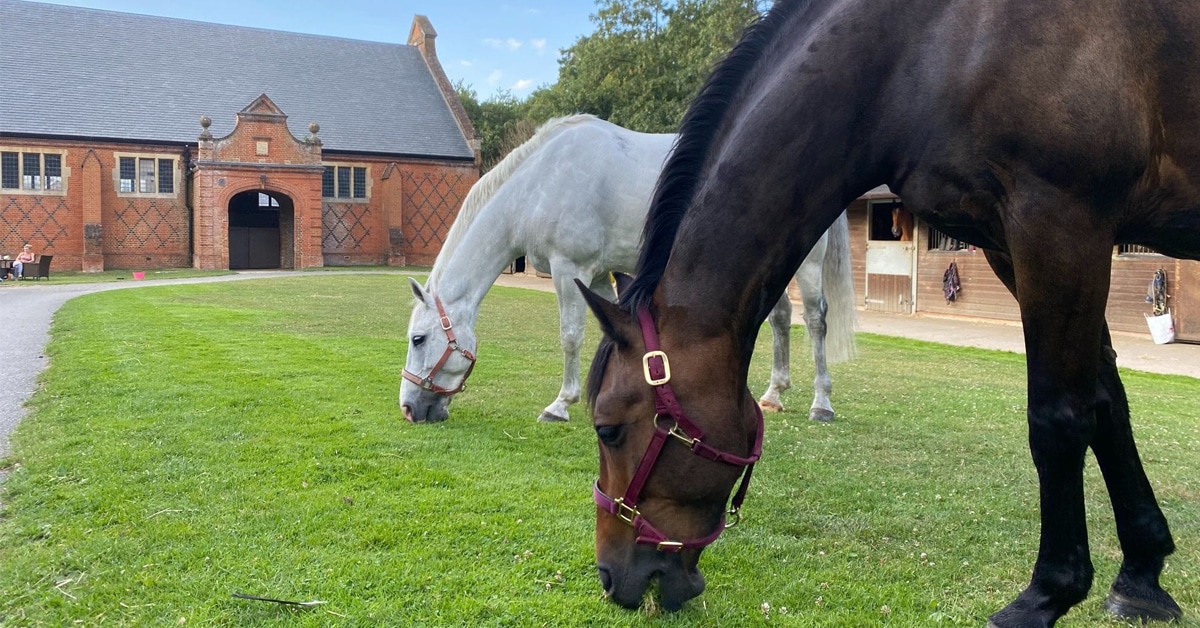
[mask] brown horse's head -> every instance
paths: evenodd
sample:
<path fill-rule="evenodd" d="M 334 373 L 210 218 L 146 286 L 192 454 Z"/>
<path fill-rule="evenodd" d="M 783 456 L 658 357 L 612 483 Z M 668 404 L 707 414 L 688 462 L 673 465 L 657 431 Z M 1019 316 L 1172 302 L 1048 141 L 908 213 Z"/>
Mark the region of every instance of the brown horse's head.
<path fill-rule="evenodd" d="M 662 606 L 673 611 L 704 590 L 704 580 L 697 567 L 701 551 L 726 525 L 726 505 L 745 465 L 756 459 L 761 446 L 760 415 L 743 383 L 738 391 L 735 369 L 708 369 L 696 367 L 716 363 L 737 364 L 728 338 L 689 336 L 686 321 L 669 315 L 660 316 L 661 353 L 649 351 L 659 340 L 644 335 L 645 327 L 636 316 L 580 286 L 605 335 L 592 367 L 589 383 L 594 425 L 599 442 L 600 468 L 596 489 L 597 511 L 596 553 L 601 582 L 607 595 L 622 606 L 636 608 L 653 579 L 658 576 Z M 678 401 L 678 414 L 664 409 L 663 388 Z"/>

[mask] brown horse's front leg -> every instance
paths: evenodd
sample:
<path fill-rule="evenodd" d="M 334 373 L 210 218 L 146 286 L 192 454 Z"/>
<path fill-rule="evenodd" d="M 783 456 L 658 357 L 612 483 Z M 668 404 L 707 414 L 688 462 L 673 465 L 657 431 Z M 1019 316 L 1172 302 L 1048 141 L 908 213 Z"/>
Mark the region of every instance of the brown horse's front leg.
<path fill-rule="evenodd" d="M 992 616 L 990 625 L 999 628 L 1049 627 L 1089 594 L 1094 572 L 1089 553 L 1083 493 L 1083 469 L 1085 453 L 1095 434 L 1097 367 L 1104 326 L 1103 312 L 1107 296 L 1111 244 L 1096 236 L 1089 247 L 1085 235 L 1057 226 L 1024 224 L 1018 233 L 1025 239 L 1009 237 L 1011 256 L 988 254 L 989 262 L 1019 301 L 1024 328 L 1027 358 L 1029 443 L 1040 483 L 1041 531 L 1039 552 L 1029 586 L 1010 604 Z M 1051 239 L 1036 234 L 1069 234 L 1078 240 L 1074 253 L 1082 254 L 1065 268 L 1055 252 L 1063 250 Z"/>
<path fill-rule="evenodd" d="M 1158 583 L 1165 557 L 1174 551 L 1175 546 L 1167 523 L 1142 466 L 1131 428 L 1128 401 L 1117 370 L 1115 352 L 1106 326 L 1104 332 L 1098 387 L 1097 430 L 1092 446 L 1108 489 L 1124 558 L 1121 569 L 1111 588 L 1105 607 L 1113 614 L 1130 619 L 1172 621 L 1182 617 L 1181 608 Z"/>

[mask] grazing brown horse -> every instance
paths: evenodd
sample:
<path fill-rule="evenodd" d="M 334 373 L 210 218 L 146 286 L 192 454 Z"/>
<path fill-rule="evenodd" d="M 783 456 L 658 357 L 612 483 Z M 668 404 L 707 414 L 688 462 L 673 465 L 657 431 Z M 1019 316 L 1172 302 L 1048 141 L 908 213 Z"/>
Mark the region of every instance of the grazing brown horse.
<path fill-rule="evenodd" d="M 1158 579 L 1174 543 L 1139 459 L 1104 314 L 1114 244 L 1145 244 L 1171 256 L 1200 259 L 1200 3 L 1184 0 L 782 0 L 746 34 L 714 72 L 685 115 L 677 147 L 661 174 L 645 229 L 636 278 L 614 305 L 590 293 L 587 298 L 605 333 L 590 374 L 589 391 L 600 452 L 596 549 L 602 584 L 615 603 L 635 607 L 656 575 L 664 608 L 676 609 L 705 588 L 697 566 L 702 548 L 721 530 L 730 493 L 735 510 L 746 490 L 738 475 L 757 458 L 762 427 L 745 380 L 759 327 L 805 254 L 846 205 L 877 184 L 888 184 L 917 216 L 950 236 L 977 244 L 1020 304 L 1027 348 L 1029 442 L 1040 482 L 1041 545 L 1028 587 L 990 620 L 997 628 L 1050 626 L 1089 593 L 1093 576 L 1086 529 L 1082 472 L 1086 448 L 1093 450 L 1110 494 L 1124 560 L 1106 604 L 1114 614 L 1168 620 L 1182 613 Z"/>

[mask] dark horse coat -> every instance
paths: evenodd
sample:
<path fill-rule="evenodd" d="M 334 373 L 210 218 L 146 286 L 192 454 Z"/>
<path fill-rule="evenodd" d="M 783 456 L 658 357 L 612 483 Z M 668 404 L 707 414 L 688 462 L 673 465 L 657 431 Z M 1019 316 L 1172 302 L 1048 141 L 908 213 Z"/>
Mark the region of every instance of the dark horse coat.
<path fill-rule="evenodd" d="M 605 332 L 588 384 L 600 443 L 600 491 L 622 495 L 655 430 L 653 398 L 642 369 L 643 337 L 632 313 L 648 307 L 673 370 L 671 385 L 683 408 L 715 447 L 743 455 L 753 443 L 756 422 L 745 379 L 757 329 L 807 251 L 848 203 L 879 183 L 891 186 L 915 214 L 953 237 L 978 245 L 1020 304 L 1027 343 L 1029 443 L 1040 480 L 1041 541 L 1030 585 L 990 620 L 998 627 L 1050 626 L 1088 593 L 1094 575 L 1087 544 L 1082 471 L 1086 448 L 1093 449 L 1111 495 L 1124 560 L 1107 602 L 1111 612 L 1167 620 L 1181 613 L 1158 579 L 1174 543 L 1138 457 L 1104 315 L 1114 244 L 1142 244 L 1176 257 L 1200 258 L 1200 3 L 1189 0 L 781 0 L 716 69 L 684 117 L 678 146 L 662 173 L 648 219 L 636 278 L 617 306 L 588 295 Z M 639 514 L 669 536 L 700 538 L 716 527 L 739 470 L 678 451 L 685 445 L 670 440 L 640 494 Z M 668 554 L 644 543 L 618 518 L 601 511 L 597 520 L 597 557 L 604 588 L 618 604 L 637 606 L 651 578 L 658 576 L 664 605 L 674 609 L 703 590 L 696 548 Z"/>

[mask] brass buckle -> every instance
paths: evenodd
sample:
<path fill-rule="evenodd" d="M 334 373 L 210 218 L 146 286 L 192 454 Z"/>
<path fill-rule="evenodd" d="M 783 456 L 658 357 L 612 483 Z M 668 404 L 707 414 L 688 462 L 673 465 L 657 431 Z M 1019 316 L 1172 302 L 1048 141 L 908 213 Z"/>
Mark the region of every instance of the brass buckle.
<path fill-rule="evenodd" d="M 734 508 L 730 508 L 727 513 L 728 515 L 732 516 L 732 520 L 727 520 L 724 526 L 724 529 L 732 528 L 738 525 L 742 519 L 739 509 Z"/>
<path fill-rule="evenodd" d="M 443 331 L 449 331 L 452 327 L 452 323 L 447 315 L 441 315 L 439 322 Z"/>
<path fill-rule="evenodd" d="M 684 544 L 682 542 L 672 541 L 662 541 L 657 544 L 657 551 L 663 552 L 666 551 L 677 552 L 683 549 Z"/>
<path fill-rule="evenodd" d="M 644 354 L 643 359 L 644 376 L 649 385 L 653 386 L 657 386 L 665 384 L 671 379 L 671 372 L 667 356 L 662 350 L 651 351 Z M 654 379 L 650 372 L 649 359 L 653 357 L 661 357 L 663 365 L 664 375 L 661 379 Z"/>
<path fill-rule="evenodd" d="M 628 505 L 624 503 L 624 497 L 613 500 L 617 507 L 617 511 L 615 514 L 619 519 L 632 526 L 633 524 L 633 520 L 640 514 L 636 507 Z M 628 516 L 624 513 L 630 513 Z"/>

